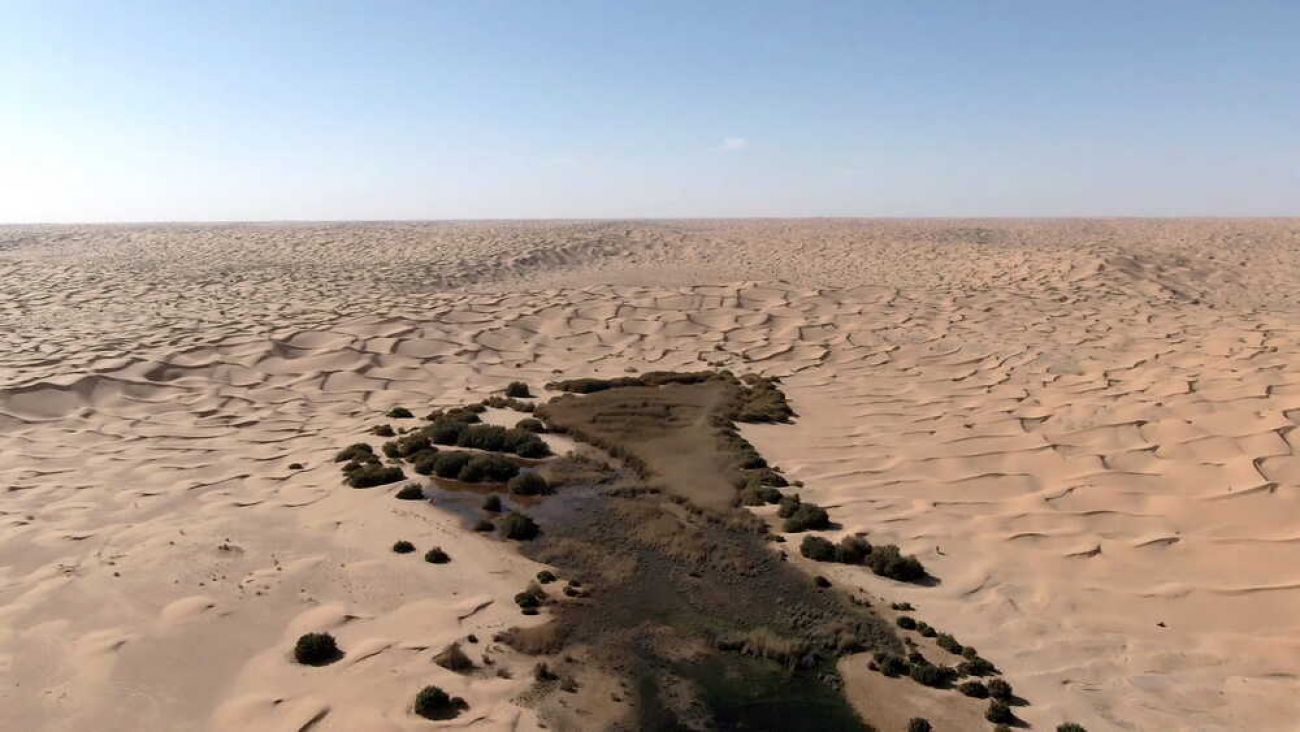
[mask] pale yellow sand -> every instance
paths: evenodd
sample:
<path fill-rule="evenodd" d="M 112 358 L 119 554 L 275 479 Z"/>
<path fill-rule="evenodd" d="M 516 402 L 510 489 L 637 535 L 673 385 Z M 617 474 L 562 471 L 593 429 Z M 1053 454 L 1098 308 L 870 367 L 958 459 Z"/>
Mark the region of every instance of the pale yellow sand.
<path fill-rule="evenodd" d="M 917 616 L 979 648 L 1033 704 L 1019 712 L 1038 729 L 1070 719 L 1096 729 L 1293 729 L 1300 713 L 1300 462 L 1293 450 L 1300 399 L 1300 221 L 1083 221 L 514 223 L 0 228 L 0 729 L 427 729 L 408 709 L 418 688 L 433 682 L 469 700 L 470 712 L 445 726 L 533 730 L 537 717 L 511 700 L 529 685 L 531 662 L 490 643 L 492 633 L 522 620 L 510 599 L 539 567 L 433 508 L 343 487 L 330 456 L 396 403 L 416 410 L 481 398 L 515 378 L 540 385 L 551 377 L 714 365 L 781 376 L 800 418 L 796 426 L 746 427 L 746 435 L 842 525 L 916 552 L 942 583 L 932 588 L 899 585 L 851 567 L 818 567 L 838 583 L 918 606 Z M 458 676 L 430 662 L 447 643 L 473 632 L 512 678 Z M 293 665 L 288 652 L 300 632 L 331 629 L 349 655 L 320 670 Z M 447 548 L 454 562 L 440 567 L 388 551 L 396 538 Z"/>

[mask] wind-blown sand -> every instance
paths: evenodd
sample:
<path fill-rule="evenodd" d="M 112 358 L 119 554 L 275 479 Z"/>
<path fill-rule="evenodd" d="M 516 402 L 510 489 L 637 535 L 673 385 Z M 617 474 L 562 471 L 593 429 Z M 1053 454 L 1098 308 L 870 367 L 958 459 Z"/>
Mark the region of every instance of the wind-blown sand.
<path fill-rule="evenodd" d="M 0 729 L 428 729 L 408 708 L 418 688 L 433 682 L 469 701 L 470 713 L 443 725 L 495 729 L 537 729 L 536 713 L 512 701 L 530 684 L 531 658 L 492 651 L 514 678 L 457 675 L 431 663 L 432 654 L 473 632 L 480 656 L 494 633 L 522 621 L 511 598 L 541 566 L 437 509 L 343 487 L 332 455 L 393 404 L 423 410 L 479 399 L 519 378 L 539 389 L 550 378 L 713 366 L 780 376 L 799 418 L 794 426 L 746 426 L 743 433 L 843 527 L 915 553 L 941 582 L 932 588 L 894 583 L 856 567 L 818 565 L 837 585 L 916 605 L 916 616 L 979 648 L 1032 704 L 1017 711 L 1038 729 L 1071 719 L 1095 730 L 1293 729 L 1300 712 L 1300 461 L 1293 452 L 1300 401 L 1300 221 L 793 221 L 0 227 Z M 330 629 L 348 655 L 323 669 L 294 665 L 289 651 L 300 632 Z M 453 563 L 436 566 L 388 550 L 396 538 L 448 548 Z"/>

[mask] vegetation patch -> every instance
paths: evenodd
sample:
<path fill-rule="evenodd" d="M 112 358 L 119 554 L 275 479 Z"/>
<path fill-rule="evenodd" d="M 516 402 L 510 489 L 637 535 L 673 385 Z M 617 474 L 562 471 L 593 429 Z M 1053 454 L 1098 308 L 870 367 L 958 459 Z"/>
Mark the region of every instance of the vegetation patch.
<path fill-rule="evenodd" d="M 464 699 L 448 695 L 443 689 L 433 685 L 425 687 L 418 693 L 414 703 L 414 713 L 427 719 L 437 721 L 453 719 L 470 707 Z"/>
<path fill-rule="evenodd" d="M 339 648 L 333 636 L 328 633 L 322 632 L 304 634 L 298 638 L 294 650 L 294 658 L 299 664 L 314 666 L 325 666 L 343 657 L 343 653 Z"/>

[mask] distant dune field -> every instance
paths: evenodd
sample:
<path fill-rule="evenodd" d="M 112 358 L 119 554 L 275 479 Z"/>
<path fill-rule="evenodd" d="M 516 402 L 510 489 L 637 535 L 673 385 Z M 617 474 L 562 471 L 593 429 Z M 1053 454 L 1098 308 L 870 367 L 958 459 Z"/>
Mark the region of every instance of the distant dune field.
<path fill-rule="evenodd" d="M 523 621 L 511 597 L 542 567 L 500 542 L 464 531 L 458 516 L 342 487 L 333 455 L 396 404 L 417 412 L 481 399 L 520 379 L 536 390 L 557 377 L 716 367 L 780 377 L 798 417 L 794 425 L 744 425 L 742 433 L 842 527 L 915 554 L 939 581 L 931 587 L 896 583 L 856 567 L 790 560 L 884 606 L 909 601 L 919 618 L 978 648 L 1031 704 L 1016 712 L 1039 730 L 1069 719 L 1097 730 L 1290 730 L 1300 713 L 1300 293 L 1300 220 L 832 220 L 402 223 L 0 227 L 0 679 L 0 730 L 400 730 L 428 728 L 408 711 L 415 691 L 432 682 L 467 700 L 476 729 L 537 729 L 542 721 L 525 697 L 534 660 L 491 647 L 494 634 Z M 459 675 L 431 663 L 430 656 L 471 633 L 510 675 Z M 341 662 L 314 670 L 290 662 L 295 638 L 327 628 L 350 650 Z M 977 701 L 908 685 L 909 704 L 937 719 L 984 709 Z M 888 685 L 846 670 L 850 698 L 861 710 L 887 704 Z M 439 568 L 389 551 L 396 538 L 448 548 L 455 561 Z"/>

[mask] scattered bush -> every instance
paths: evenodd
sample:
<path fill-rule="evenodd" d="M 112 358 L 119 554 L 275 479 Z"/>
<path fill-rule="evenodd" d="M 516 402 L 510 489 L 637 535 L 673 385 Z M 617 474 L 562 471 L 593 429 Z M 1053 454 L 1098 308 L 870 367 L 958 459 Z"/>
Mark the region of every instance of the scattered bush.
<path fill-rule="evenodd" d="M 487 496 L 484 500 L 482 507 L 483 510 L 493 513 L 498 513 L 502 511 L 502 502 L 500 496 L 494 493 Z"/>
<path fill-rule="evenodd" d="M 531 433 L 538 434 L 545 432 L 545 426 L 541 421 L 535 418 L 529 417 L 520 420 L 516 425 L 516 429 L 523 430 Z"/>
<path fill-rule="evenodd" d="M 815 561 L 833 561 L 835 557 L 835 546 L 828 540 L 822 537 L 810 535 L 803 538 L 800 547 L 800 551 L 802 555 Z"/>
<path fill-rule="evenodd" d="M 783 530 L 788 533 L 796 533 L 808 530 L 818 530 L 830 528 L 829 516 L 824 509 L 814 504 L 801 502 L 785 520 L 783 526 Z"/>
<path fill-rule="evenodd" d="M 524 472 L 508 480 L 507 487 L 511 494 L 525 496 L 546 495 L 553 492 L 552 488 L 542 476 L 535 472 Z"/>
<path fill-rule="evenodd" d="M 413 482 L 402 487 L 395 495 L 396 498 L 402 500 L 421 500 L 425 498 L 423 490 L 421 486 Z"/>
<path fill-rule="evenodd" d="M 940 688 L 950 683 L 955 676 L 955 671 L 949 667 L 939 666 L 928 663 L 913 663 L 910 670 L 910 675 L 912 679 L 923 685 L 936 688 Z"/>
<path fill-rule="evenodd" d="M 918 627 L 916 622 L 911 616 L 900 616 L 896 618 L 896 624 L 901 628 L 905 630 L 914 630 Z"/>
<path fill-rule="evenodd" d="M 346 481 L 352 488 L 366 488 L 393 483 L 404 479 L 405 475 L 400 467 L 394 466 L 384 466 L 377 463 L 367 463 L 346 472 Z"/>
<path fill-rule="evenodd" d="M 505 390 L 506 397 L 514 399 L 521 398 L 528 398 L 532 396 L 529 387 L 526 383 L 519 381 L 515 381 L 508 384 Z"/>
<path fill-rule="evenodd" d="M 916 582 L 926 578 L 926 572 L 922 564 L 913 555 L 903 556 L 896 545 L 887 545 L 880 547 L 876 547 L 868 556 L 866 561 L 867 565 L 875 574 L 904 582 Z"/>
<path fill-rule="evenodd" d="M 425 475 L 429 475 L 434 472 L 438 453 L 435 447 L 415 453 L 410 459 L 413 469 L 418 474 Z"/>
<path fill-rule="evenodd" d="M 516 594 L 514 598 L 515 602 L 522 609 L 526 610 L 535 609 L 541 606 L 548 596 L 538 583 L 531 581 L 527 588 L 522 592 Z"/>
<path fill-rule="evenodd" d="M 441 445 L 455 445 L 459 439 L 461 434 L 469 429 L 469 423 L 444 417 L 439 417 L 423 430 L 433 443 Z"/>
<path fill-rule="evenodd" d="M 439 547 L 434 547 L 427 551 L 424 557 L 425 561 L 434 564 L 444 564 L 450 562 L 450 557 L 444 550 Z"/>
<path fill-rule="evenodd" d="M 880 672 L 889 677 L 898 677 L 909 672 L 909 668 L 907 661 L 897 655 L 883 652 L 877 652 L 874 656 L 874 660 Z"/>
<path fill-rule="evenodd" d="M 850 535 L 842 538 L 835 550 L 835 561 L 842 563 L 855 565 L 863 563 L 872 550 L 871 544 L 865 538 L 855 535 Z"/>
<path fill-rule="evenodd" d="M 442 478 L 455 479 L 472 457 L 469 453 L 457 451 L 440 451 L 434 455 L 430 463 L 433 474 Z"/>
<path fill-rule="evenodd" d="M 1056 727 L 1056 732 L 1086 732 L 1086 729 L 1081 725 L 1071 722 L 1067 722 L 1061 724 Z"/>
<path fill-rule="evenodd" d="M 415 552 L 415 547 L 411 542 L 404 540 L 399 540 L 393 544 L 392 551 L 399 554 L 405 554 Z"/>
<path fill-rule="evenodd" d="M 413 413 L 408 409 L 401 406 L 395 406 L 388 411 L 385 416 L 389 418 L 398 419 L 413 418 Z"/>
<path fill-rule="evenodd" d="M 1002 679 L 993 679 L 986 683 L 991 697 L 1001 700 L 1010 700 L 1013 696 L 1013 690 L 1010 684 Z"/>
<path fill-rule="evenodd" d="M 288 469 L 293 470 L 303 470 L 305 466 L 301 463 L 294 462 L 288 465 Z"/>
<path fill-rule="evenodd" d="M 937 635 L 936 644 L 941 648 L 954 654 L 961 655 L 964 649 L 962 645 L 956 641 L 952 635 L 945 633 L 941 633 Z"/>
<path fill-rule="evenodd" d="M 985 717 L 989 722 L 1008 724 L 1015 722 L 1015 717 L 1010 708 L 1005 702 L 993 699 L 985 713 Z"/>
<path fill-rule="evenodd" d="M 495 524 L 489 519 L 484 518 L 478 520 L 473 527 L 474 532 L 487 533 L 495 531 Z"/>
<path fill-rule="evenodd" d="M 778 503 L 781 499 L 782 495 L 778 489 L 770 486 L 758 484 L 749 484 L 742 490 L 740 498 L 743 505 L 751 506 L 755 506 Z"/>
<path fill-rule="evenodd" d="M 468 704 L 461 697 L 451 697 L 443 690 L 436 686 L 426 686 L 417 695 L 414 706 L 414 712 L 418 715 L 427 719 L 438 721 L 452 719 L 468 708 Z"/>
<path fill-rule="evenodd" d="M 333 636 L 328 633 L 310 633 L 300 636 L 295 644 L 294 653 L 295 660 L 302 665 L 321 666 L 329 664 L 342 657 L 342 653 L 338 647 Z"/>
<path fill-rule="evenodd" d="M 542 570 L 537 573 L 536 579 L 539 583 L 545 585 L 556 581 L 557 579 L 556 575 L 549 570 Z"/>
<path fill-rule="evenodd" d="M 520 467 L 510 460 L 498 455 L 474 454 L 465 464 L 457 475 L 458 480 L 471 483 L 486 482 L 492 482 L 496 483 L 505 482 L 516 476 Z"/>
<path fill-rule="evenodd" d="M 975 658 L 964 661 L 958 665 L 959 672 L 971 676 L 988 676 L 997 673 L 997 669 L 992 663 L 981 657 L 977 656 Z"/>
<path fill-rule="evenodd" d="M 434 449 L 427 434 L 422 431 L 416 431 L 384 444 L 383 449 L 384 454 L 391 458 L 409 458 L 424 451 Z"/>
<path fill-rule="evenodd" d="M 396 433 L 392 426 L 387 424 L 380 424 L 371 428 L 371 432 L 377 436 L 384 437 L 394 437 Z"/>
<path fill-rule="evenodd" d="M 368 444 L 364 443 L 355 443 L 338 452 L 335 457 L 335 462 L 346 462 L 350 461 L 365 462 L 369 462 L 377 460 L 372 447 Z"/>
<path fill-rule="evenodd" d="M 936 630 L 925 622 L 919 622 L 917 628 L 920 635 L 929 638 L 933 638 L 937 636 L 937 630 Z"/>
<path fill-rule="evenodd" d="M 958 687 L 960 692 L 966 696 L 974 698 L 983 699 L 988 698 L 990 695 L 986 685 L 979 681 L 971 680 L 963 683 Z"/>
<path fill-rule="evenodd" d="M 797 509 L 801 503 L 800 495 L 794 494 L 792 495 L 784 495 L 779 499 L 777 516 L 784 519 L 791 517 Z"/>
<path fill-rule="evenodd" d="M 537 524 L 527 515 L 519 512 L 512 512 L 500 521 L 500 525 L 503 535 L 508 539 L 524 541 L 533 539 L 539 534 L 540 530 Z"/>
<path fill-rule="evenodd" d="M 932 732 L 933 728 L 928 720 L 921 718 L 913 718 L 909 720 L 907 730 L 909 732 Z"/>

